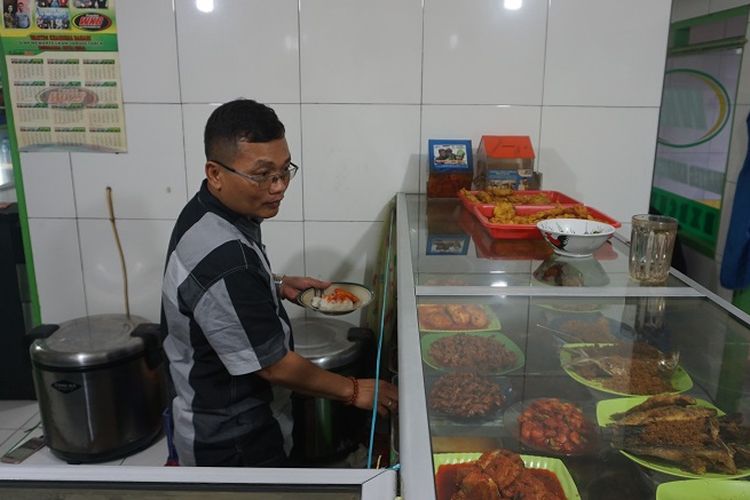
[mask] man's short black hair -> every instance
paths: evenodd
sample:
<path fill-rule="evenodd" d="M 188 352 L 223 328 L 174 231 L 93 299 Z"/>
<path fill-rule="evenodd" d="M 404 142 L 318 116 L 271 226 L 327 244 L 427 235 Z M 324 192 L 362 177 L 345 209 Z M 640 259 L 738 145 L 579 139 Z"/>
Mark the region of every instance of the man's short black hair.
<path fill-rule="evenodd" d="M 204 144 L 206 159 L 228 162 L 234 158 L 239 142 L 268 142 L 283 138 L 285 134 L 285 127 L 278 118 L 274 110 L 265 105 L 249 99 L 238 99 L 223 104 L 213 111 L 206 124 L 204 135 Z"/>

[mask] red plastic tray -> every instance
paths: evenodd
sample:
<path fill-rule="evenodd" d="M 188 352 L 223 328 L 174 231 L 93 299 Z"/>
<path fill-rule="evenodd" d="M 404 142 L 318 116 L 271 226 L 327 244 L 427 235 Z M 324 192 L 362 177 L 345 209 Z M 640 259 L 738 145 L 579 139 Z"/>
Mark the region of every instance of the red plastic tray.
<path fill-rule="evenodd" d="M 542 190 L 527 190 L 525 191 L 518 191 L 517 194 L 527 194 L 532 195 L 543 194 L 550 198 L 552 205 L 559 204 L 582 204 L 582 203 L 558 191 Z M 473 206 L 479 204 L 470 200 L 464 195 L 464 192 L 459 191 L 459 198 L 467 209 L 471 210 Z M 525 204 L 522 206 L 542 206 L 540 205 L 533 205 Z M 469 193 L 475 194 L 479 191 L 469 191 Z"/>
<path fill-rule="evenodd" d="M 543 238 L 535 224 L 501 224 L 491 223 L 488 218 L 492 216 L 494 205 L 484 204 L 474 204 L 473 208 L 473 212 L 479 221 L 493 238 L 502 239 L 532 239 Z M 616 228 L 621 227 L 621 223 L 601 212 L 591 207 L 586 206 L 591 216 L 595 219 L 609 224 Z M 523 215 L 527 215 L 554 207 L 549 205 L 541 206 L 535 206 L 515 205 L 516 214 Z M 572 204 L 561 204 L 560 206 L 569 206 Z"/>
<path fill-rule="evenodd" d="M 545 260 L 553 254 L 552 247 L 546 243 L 543 239 L 499 239 L 491 237 L 484 229 L 481 234 L 475 235 L 474 239 L 477 257 L 496 260 Z"/>

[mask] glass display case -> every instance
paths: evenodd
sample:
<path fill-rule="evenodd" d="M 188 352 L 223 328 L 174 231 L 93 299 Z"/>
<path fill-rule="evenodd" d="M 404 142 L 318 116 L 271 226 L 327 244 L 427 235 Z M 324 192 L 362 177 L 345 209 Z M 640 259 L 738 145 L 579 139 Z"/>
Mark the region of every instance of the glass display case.
<path fill-rule="evenodd" d="M 664 286 L 644 286 L 628 278 L 628 243 L 615 237 L 590 258 L 562 258 L 552 253 L 543 240 L 503 240 L 490 238 L 458 200 L 430 200 L 421 195 L 398 195 L 398 332 L 401 486 L 404 498 L 447 498 L 460 489 L 470 497 L 490 478 L 510 492 L 544 483 L 568 498 L 598 499 L 683 498 L 685 489 L 750 496 L 750 329 L 750 317 L 674 270 Z M 737 479 L 711 483 L 705 480 Z"/>

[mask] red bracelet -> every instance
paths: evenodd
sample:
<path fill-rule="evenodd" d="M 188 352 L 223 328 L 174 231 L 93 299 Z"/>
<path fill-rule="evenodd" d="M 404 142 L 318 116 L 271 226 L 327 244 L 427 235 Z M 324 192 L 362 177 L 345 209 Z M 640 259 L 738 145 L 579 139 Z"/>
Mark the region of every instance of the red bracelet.
<path fill-rule="evenodd" d="M 349 376 L 351 377 L 347 377 L 352 381 L 353 387 L 353 392 L 351 396 L 344 404 L 347 405 L 353 405 L 356 400 L 358 396 L 359 391 L 359 387 L 358 380 L 354 377 Z"/>

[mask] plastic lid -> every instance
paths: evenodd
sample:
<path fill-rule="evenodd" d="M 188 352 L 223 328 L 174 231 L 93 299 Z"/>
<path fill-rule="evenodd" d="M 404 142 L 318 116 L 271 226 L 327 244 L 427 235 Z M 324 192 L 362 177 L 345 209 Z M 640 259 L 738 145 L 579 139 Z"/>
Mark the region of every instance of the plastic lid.
<path fill-rule="evenodd" d="M 356 361 L 361 354 L 363 347 L 363 342 L 347 340 L 348 331 L 353 325 L 341 320 L 326 318 L 310 318 L 308 319 L 300 319 L 292 321 L 294 337 L 295 352 L 324 369 L 333 369 L 342 367 Z"/>
<path fill-rule="evenodd" d="M 49 367 L 72 368 L 91 367 L 110 363 L 142 352 L 145 348 L 142 339 L 130 335 L 137 325 L 148 322 L 145 318 L 130 315 L 129 320 L 125 314 L 105 314 L 77 318 L 60 324 L 58 329 L 47 338 L 34 340 L 30 352 L 32 361 Z"/>
<path fill-rule="evenodd" d="M 512 158 L 530 159 L 534 159 L 535 155 L 529 136 L 491 136 L 487 135 L 482 137 L 481 141 L 487 158 L 514 159 Z"/>

